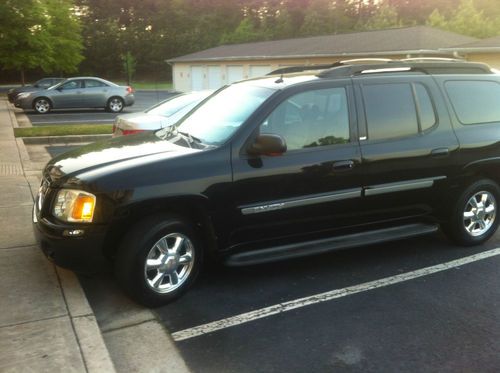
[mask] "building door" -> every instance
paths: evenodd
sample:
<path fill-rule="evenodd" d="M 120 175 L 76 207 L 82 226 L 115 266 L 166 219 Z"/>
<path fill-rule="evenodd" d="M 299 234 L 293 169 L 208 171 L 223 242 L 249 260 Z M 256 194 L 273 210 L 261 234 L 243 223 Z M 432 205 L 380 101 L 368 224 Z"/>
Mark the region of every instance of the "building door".
<path fill-rule="evenodd" d="M 204 88 L 204 74 L 203 67 L 201 66 L 191 66 L 191 89 L 192 91 L 196 91 L 203 90 Z"/>
<path fill-rule="evenodd" d="M 221 87 L 222 85 L 221 73 L 221 69 L 220 66 L 209 66 L 208 69 L 208 88 L 211 89 L 217 89 Z"/>

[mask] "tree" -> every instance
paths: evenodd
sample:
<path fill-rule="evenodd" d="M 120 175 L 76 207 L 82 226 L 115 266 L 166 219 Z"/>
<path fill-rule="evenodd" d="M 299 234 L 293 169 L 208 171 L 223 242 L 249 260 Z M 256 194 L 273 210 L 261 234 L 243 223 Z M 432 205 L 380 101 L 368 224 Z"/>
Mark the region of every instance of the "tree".
<path fill-rule="evenodd" d="M 386 29 L 394 27 L 401 27 L 401 21 L 399 20 L 399 16 L 396 9 L 391 6 L 386 4 L 382 4 L 374 14 L 368 21 L 364 26 L 363 29 L 372 30 L 382 29 Z"/>
<path fill-rule="evenodd" d="M 80 30 L 78 21 L 72 13 L 72 0 L 25 0 L 21 1 L 13 0 L 4 0 L 0 5 L 0 51 L 0 64 L 3 69 L 12 69 L 21 72 L 21 82 L 25 84 L 25 70 L 39 68 L 45 72 L 70 72 L 75 70 L 82 57 L 80 52 L 82 47 L 80 36 Z"/>
<path fill-rule="evenodd" d="M 437 10 L 433 11 L 427 21 L 428 26 L 437 27 L 454 32 L 479 38 L 484 38 L 494 36 L 498 34 L 500 30 L 497 19 L 490 18 L 484 15 L 484 12 L 477 9 L 473 0 L 462 0 L 458 8 L 449 18 L 445 17 Z"/>

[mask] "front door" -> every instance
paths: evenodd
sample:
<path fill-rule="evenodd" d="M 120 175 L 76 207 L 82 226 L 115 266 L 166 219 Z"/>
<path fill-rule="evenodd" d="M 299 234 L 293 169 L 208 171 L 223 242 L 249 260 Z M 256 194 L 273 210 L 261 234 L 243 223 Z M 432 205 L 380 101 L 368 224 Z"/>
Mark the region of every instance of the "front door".
<path fill-rule="evenodd" d="M 56 90 L 51 98 L 54 104 L 54 108 L 58 109 L 83 107 L 85 105 L 82 103 L 83 95 L 83 80 L 78 79 L 74 79 L 67 82 L 62 85 Z"/>
<path fill-rule="evenodd" d="M 234 214 L 228 230 L 231 234 L 226 245 L 235 249 L 255 245 L 259 248 L 286 240 L 296 242 L 331 235 L 332 231 L 354 224 L 356 212 L 361 204 L 361 157 L 355 127 L 356 118 L 350 80 L 340 82 L 321 82 L 305 91 L 301 89 L 284 96 L 259 125 L 258 133 L 271 133 L 281 135 L 287 143 L 287 151 L 279 156 L 250 156 L 243 147 L 239 155 L 232 160 L 234 182 L 229 196 Z"/>

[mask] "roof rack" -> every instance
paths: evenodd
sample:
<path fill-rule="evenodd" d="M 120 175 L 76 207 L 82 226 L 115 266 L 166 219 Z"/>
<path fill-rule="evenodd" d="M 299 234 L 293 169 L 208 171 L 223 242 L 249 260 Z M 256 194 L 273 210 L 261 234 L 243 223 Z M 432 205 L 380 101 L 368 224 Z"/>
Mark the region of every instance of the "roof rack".
<path fill-rule="evenodd" d="M 347 62 L 339 63 L 330 69 L 326 69 L 318 73 L 317 76 L 322 78 L 343 77 L 350 77 L 368 74 L 397 73 L 410 73 L 408 72 L 427 74 L 493 74 L 492 70 L 488 65 L 481 63 L 469 62 L 453 59 L 438 59 L 432 58 L 428 59 L 416 58 L 418 59 L 394 60 L 390 60 L 384 63 L 377 61 L 377 63 L 353 64 Z"/>
<path fill-rule="evenodd" d="M 285 67 L 274 70 L 267 74 L 266 73 L 267 76 L 272 75 L 278 75 L 290 73 L 294 73 L 306 71 L 323 70 L 332 68 L 338 66 L 342 66 L 337 62 L 329 64 L 307 65 L 302 65 Z"/>
<path fill-rule="evenodd" d="M 466 62 L 466 60 L 464 59 L 455 58 L 435 57 L 415 57 L 411 58 L 407 58 L 399 60 L 401 61 L 410 62 Z"/>

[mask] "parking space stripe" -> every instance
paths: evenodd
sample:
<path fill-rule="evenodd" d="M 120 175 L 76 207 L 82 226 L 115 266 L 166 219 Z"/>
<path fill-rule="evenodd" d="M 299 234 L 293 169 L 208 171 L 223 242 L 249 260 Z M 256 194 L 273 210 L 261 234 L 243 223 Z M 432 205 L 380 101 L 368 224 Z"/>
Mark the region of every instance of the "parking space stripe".
<path fill-rule="evenodd" d="M 440 272 L 488 258 L 500 255 L 500 248 L 496 248 L 488 251 L 440 264 L 397 275 L 344 288 L 330 291 L 274 305 L 205 324 L 172 333 L 172 338 L 176 341 L 181 341 L 196 337 L 224 329 L 292 310 L 362 292 L 376 289 Z"/>

